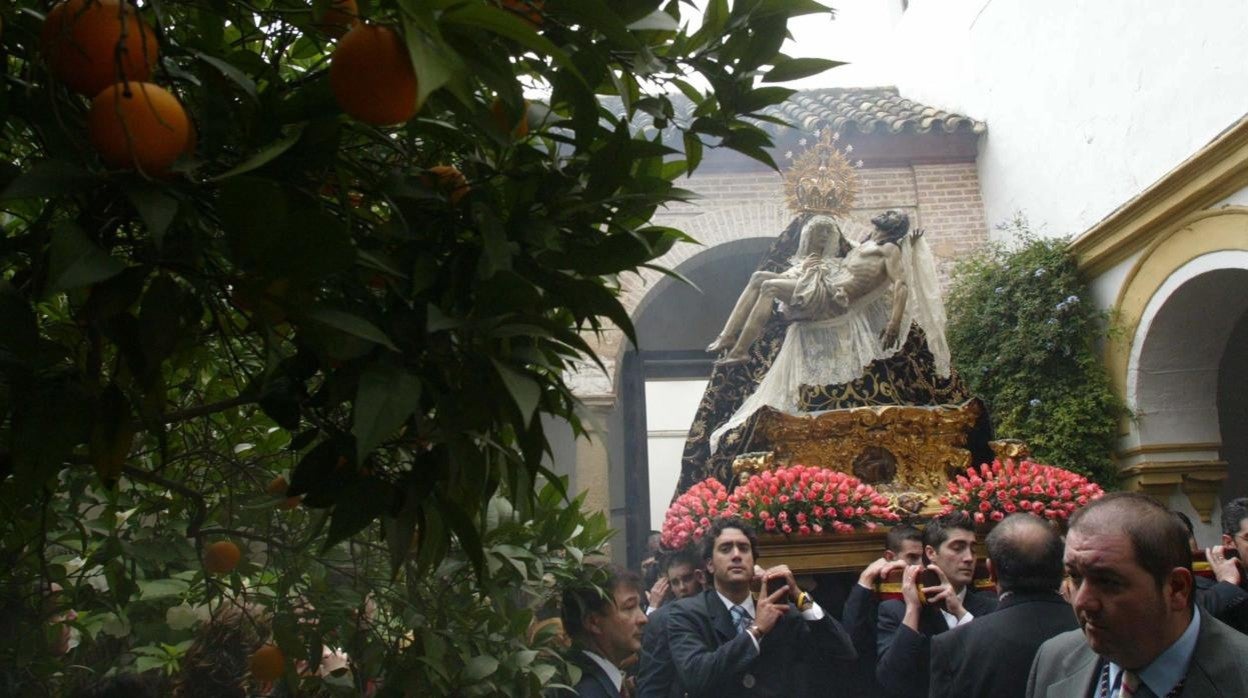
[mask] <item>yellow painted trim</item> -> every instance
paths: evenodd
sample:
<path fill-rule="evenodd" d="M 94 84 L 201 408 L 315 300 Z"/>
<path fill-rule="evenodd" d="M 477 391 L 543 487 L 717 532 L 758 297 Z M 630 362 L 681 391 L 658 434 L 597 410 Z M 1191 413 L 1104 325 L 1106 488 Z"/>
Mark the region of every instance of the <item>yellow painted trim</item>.
<path fill-rule="evenodd" d="M 1091 277 L 1100 275 L 1147 245 L 1159 235 L 1179 227 L 1179 221 L 1193 212 L 1202 210 L 1248 185 L 1248 116 L 1247 114 L 1211 142 L 1148 188 L 1103 219 L 1072 242 L 1071 249 L 1079 261 L 1080 268 Z"/>
<path fill-rule="evenodd" d="M 1144 445 L 1119 452 L 1119 457 L 1124 458 L 1147 454 L 1183 451 L 1220 450 L 1222 444 L 1218 442 L 1201 442 L 1199 443 L 1161 443 Z"/>
<path fill-rule="evenodd" d="M 1122 470 L 1121 475 L 1126 478 L 1145 476 L 1157 478 L 1167 476 L 1175 478 L 1173 483 L 1178 484 L 1184 476 L 1225 476 L 1228 465 L 1225 460 L 1206 460 L 1204 461 L 1163 461 L 1139 463 Z"/>
<path fill-rule="evenodd" d="M 1119 396 L 1125 398 L 1131 349 L 1143 314 L 1154 295 L 1175 271 L 1198 257 L 1215 252 L 1233 250 L 1248 250 L 1248 206 L 1227 206 L 1222 208 L 1196 212 L 1176 221 L 1172 230 L 1151 240 L 1121 285 L 1114 307 L 1118 324 L 1124 331 L 1121 337 L 1106 343 L 1106 364 Z"/>

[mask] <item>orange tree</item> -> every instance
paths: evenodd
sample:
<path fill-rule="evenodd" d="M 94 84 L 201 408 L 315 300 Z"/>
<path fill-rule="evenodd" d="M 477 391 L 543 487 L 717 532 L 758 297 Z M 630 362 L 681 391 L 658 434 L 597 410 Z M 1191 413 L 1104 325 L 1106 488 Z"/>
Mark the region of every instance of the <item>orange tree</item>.
<path fill-rule="evenodd" d="M 58 8 L 38 0 L 15 0 L 2 8 L 0 120 L 0 599 L 0 691 L 54 690 L 75 683 L 74 672 L 130 668 L 178 676 L 207 613 L 231 603 L 247 608 L 255 639 L 280 646 L 287 690 L 312 681 L 324 689 L 527 694 L 570 677 L 528 630 L 533 613 L 607 536 L 600 517 L 586 518 L 547 469 L 543 417 L 565 420 L 582 433 L 564 373 L 576 361 L 597 360 L 583 336 L 613 323 L 631 337 L 631 324 L 617 297 L 620 276 L 650 264 L 685 235 L 649 222 L 657 207 L 689 196 L 674 183 L 697 167 L 705 147 L 731 148 L 773 166 L 756 113 L 792 93 L 766 84 L 817 73 L 831 63 L 780 54 L 790 17 L 828 10 L 812 0 L 711 0 L 704 14 L 677 0 L 252 0 L 248 2 L 73 0 Z M 350 672 L 317 671 L 324 647 L 347 651 Z M 678 90 L 693 102 L 692 112 L 676 114 L 668 95 Z M 602 96 L 615 97 L 622 114 L 601 107 Z"/>

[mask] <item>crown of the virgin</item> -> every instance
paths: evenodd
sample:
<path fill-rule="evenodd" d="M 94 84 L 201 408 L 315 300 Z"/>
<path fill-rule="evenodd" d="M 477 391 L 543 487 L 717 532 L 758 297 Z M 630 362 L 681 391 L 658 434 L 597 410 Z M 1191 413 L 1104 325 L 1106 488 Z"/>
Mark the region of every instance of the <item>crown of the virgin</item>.
<path fill-rule="evenodd" d="M 850 164 L 846 156 L 852 146 L 847 146 L 845 153 L 837 147 L 838 135 L 825 130 L 817 142 L 795 158 L 785 177 L 786 204 L 796 213 L 808 213 L 841 216 L 847 214 L 853 205 L 858 190 L 858 179 L 855 166 Z"/>

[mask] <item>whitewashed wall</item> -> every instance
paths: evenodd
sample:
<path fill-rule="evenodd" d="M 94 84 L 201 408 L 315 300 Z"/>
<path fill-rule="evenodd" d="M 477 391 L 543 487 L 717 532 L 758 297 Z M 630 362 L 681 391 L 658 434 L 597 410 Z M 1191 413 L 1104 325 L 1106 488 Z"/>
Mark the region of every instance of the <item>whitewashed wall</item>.
<path fill-rule="evenodd" d="M 979 156 L 980 177 L 989 227 L 1009 219 L 1020 209 L 1045 234 L 1080 234 L 1206 144 L 1248 110 L 1248 3 L 1243 0 L 1151 0 L 1145 3 L 1130 0 L 912 0 L 898 22 L 865 21 L 860 30 L 878 35 L 873 52 L 855 44 L 856 67 L 832 70 L 819 78 L 823 85 L 895 84 L 909 98 L 986 121 L 989 129 Z M 837 56 L 838 46 L 816 42 L 803 30 L 793 54 Z"/>

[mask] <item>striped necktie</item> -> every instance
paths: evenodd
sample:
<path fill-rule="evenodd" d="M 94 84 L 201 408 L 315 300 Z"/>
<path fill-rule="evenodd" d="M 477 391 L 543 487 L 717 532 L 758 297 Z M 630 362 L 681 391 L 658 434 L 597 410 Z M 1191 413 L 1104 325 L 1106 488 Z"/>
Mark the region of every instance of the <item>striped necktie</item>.
<path fill-rule="evenodd" d="M 752 619 L 748 612 L 741 605 L 735 605 L 730 608 L 730 612 L 733 622 L 737 629 L 738 634 L 745 631 L 751 623 Z"/>

